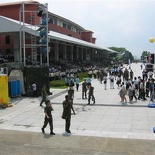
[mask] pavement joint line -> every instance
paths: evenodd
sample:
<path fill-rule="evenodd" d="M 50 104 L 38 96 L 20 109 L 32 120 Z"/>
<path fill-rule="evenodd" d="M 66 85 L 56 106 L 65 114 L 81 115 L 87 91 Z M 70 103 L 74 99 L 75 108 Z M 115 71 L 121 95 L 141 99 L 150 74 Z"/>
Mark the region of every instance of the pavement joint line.
<path fill-rule="evenodd" d="M 92 104 L 88 105 L 84 103 L 73 103 L 73 105 L 75 105 L 87 107 L 91 107 L 95 106 L 93 107 L 98 106 L 110 106 L 123 107 L 145 107 L 145 108 L 149 106 L 145 105 L 120 105 L 106 104 L 94 104 L 96 105 Z M 52 104 L 61 104 L 63 103 L 56 102 L 52 102 Z M 84 104 L 85 104 L 85 105 L 84 106 Z"/>

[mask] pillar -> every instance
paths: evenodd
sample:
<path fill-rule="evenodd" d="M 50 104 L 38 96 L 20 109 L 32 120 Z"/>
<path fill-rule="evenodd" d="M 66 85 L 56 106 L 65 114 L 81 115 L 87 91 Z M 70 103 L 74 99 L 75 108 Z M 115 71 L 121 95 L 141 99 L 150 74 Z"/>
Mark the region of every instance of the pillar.
<path fill-rule="evenodd" d="M 66 45 L 62 45 L 64 46 L 63 51 L 63 59 L 67 60 L 66 59 L 66 49 L 67 49 Z"/>
<path fill-rule="evenodd" d="M 15 37 L 14 40 L 14 61 L 17 62 L 22 62 L 22 55 L 20 55 L 20 50 L 19 41 L 19 37 Z M 21 57 L 21 61 L 20 59 Z M 22 54 L 22 53 L 21 52 L 21 54 Z"/>
<path fill-rule="evenodd" d="M 57 41 L 54 45 L 54 60 L 55 62 L 59 61 L 59 46 L 57 45 L 59 45 Z"/>
<path fill-rule="evenodd" d="M 76 46 L 76 60 L 79 60 L 79 48 L 80 47 Z"/>
<path fill-rule="evenodd" d="M 73 46 L 69 46 L 71 47 L 70 50 L 70 61 L 73 62 Z"/>
<path fill-rule="evenodd" d="M 81 59 L 83 62 L 83 55 L 84 51 L 82 46 L 81 51 Z"/>

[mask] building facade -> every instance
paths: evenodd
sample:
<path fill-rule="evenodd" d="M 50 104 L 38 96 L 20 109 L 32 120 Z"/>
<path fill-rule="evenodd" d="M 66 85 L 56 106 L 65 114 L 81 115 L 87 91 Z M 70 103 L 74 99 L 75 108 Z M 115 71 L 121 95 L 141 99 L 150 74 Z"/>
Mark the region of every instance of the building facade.
<path fill-rule="evenodd" d="M 42 64 L 42 61 L 44 61 L 44 57 L 47 61 L 48 66 L 50 61 L 57 62 L 64 60 L 68 60 L 72 62 L 75 61 L 104 61 L 108 58 L 111 53 L 116 52 L 106 48 L 95 45 L 96 38 L 93 37 L 93 32 L 85 29 L 79 25 L 65 18 L 52 13 L 48 9 L 48 5 L 41 4 L 36 1 L 24 1 L 26 2 L 5 3 L 0 5 L 0 17 L 4 22 L 0 24 L 0 53 L 4 53 L 8 55 L 14 54 L 14 61 L 24 62 L 24 65 L 31 64 Z M 47 48 L 43 55 L 40 51 L 41 47 L 40 46 L 40 32 L 42 32 L 42 28 L 40 28 L 41 20 L 44 18 L 38 14 L 41 11 L 47 11 L 46 21 L 48 19 L 47 28 Z M 17 24 L 11 28 L 10 24 Z M 14 27 L 15 27 L 19 27 L 16 31 Z M 9 23 L 9 25 L 6 24 Z M 28 29 L 28 31 L 25 30 Z"/>

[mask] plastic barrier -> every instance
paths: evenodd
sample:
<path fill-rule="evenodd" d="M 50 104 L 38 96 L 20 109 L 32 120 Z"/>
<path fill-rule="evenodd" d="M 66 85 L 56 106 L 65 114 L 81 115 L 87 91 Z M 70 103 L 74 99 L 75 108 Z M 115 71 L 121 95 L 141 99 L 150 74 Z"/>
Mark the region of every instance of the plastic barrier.
<path fill-rule="evenodd" d="M 21 95 L 20 88 L 20 81 L 18 80 L 16 81 L 9 81 L 9 96 L 11 97 L 20 96 Z"/>
<path fill-rule="evenodd" d="M 155 108 L 155 103 L 149 103 L 148 106 L 150 108 Z"/>
<path fill-rule="evenodd" d="M 155 128 L 154 126 L 153 131 L 155 134 Z"/>

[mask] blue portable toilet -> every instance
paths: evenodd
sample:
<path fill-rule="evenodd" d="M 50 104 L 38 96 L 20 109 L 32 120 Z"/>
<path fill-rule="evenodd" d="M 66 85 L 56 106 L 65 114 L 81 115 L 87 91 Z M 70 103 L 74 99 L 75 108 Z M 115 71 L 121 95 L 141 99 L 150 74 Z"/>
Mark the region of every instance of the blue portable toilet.
<path fill-rule="evenodd" d="M 20 96 L 21 92 L 20 94 L 20 81 L 18 80 L 14 80 L 16 81 L 9 81 L 8 85 L 9 87 L 9 96 L 12 97 Z"/>

